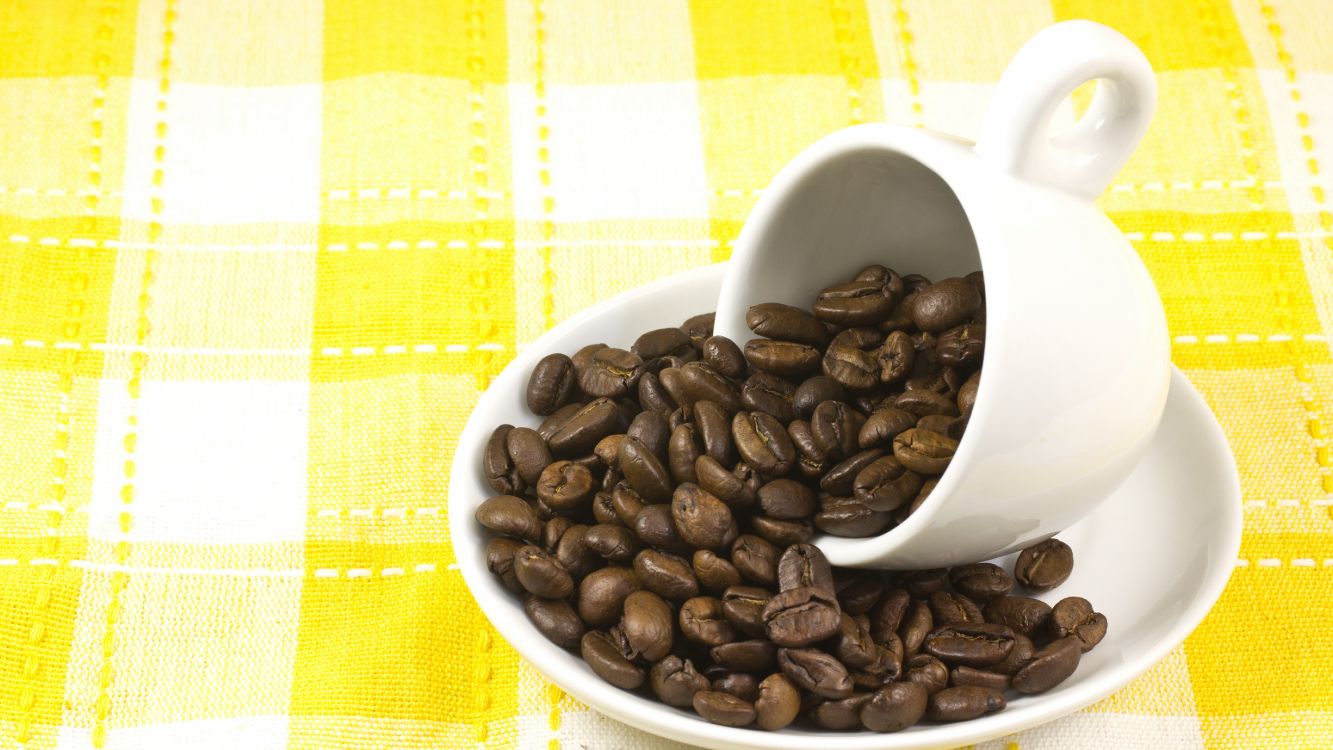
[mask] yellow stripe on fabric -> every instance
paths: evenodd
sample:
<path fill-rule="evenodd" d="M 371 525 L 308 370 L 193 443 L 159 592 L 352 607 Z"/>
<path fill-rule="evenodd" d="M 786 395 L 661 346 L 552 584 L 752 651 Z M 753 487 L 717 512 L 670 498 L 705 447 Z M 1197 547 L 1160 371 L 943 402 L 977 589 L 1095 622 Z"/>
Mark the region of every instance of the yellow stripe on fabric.
<path fill-rule="evenodd" d="M 310 542 L 305 551 L 310 574 L 302 590 L 300 630 L 293 681 L 291 710 L 294 715 L 356 715 L 470 724 L 478 727 L 476 741 L 488 741 L 486 726 L 514 715 L 516 709 L 517 655 L 493 630 L 477 608 L 458 572 L 449 568 L 442 544 L 393 545 Z"/>
<path fill-rule="evenodd" d="M 6 52 L 0 56 L 0 78 L 26 77 L 97 76 L 105 75 L 126 76 L 131 72 L 134 34 L 117 33 L 115 29 L 134 25 L 125 23 L 126 18 L 133 19 L 136 10 L 132 1 L 127 8 L 119 2 L 92 3 L 81 0 L 45 0 L 39 3 L 9 3 L 0 17 L 0 36 Z M 91 55 L 88 33 L 94 31 Z"/>
<path fill-rule="evenodd" d="M 1184 644 L 1195 683 L 1196 706 L 1210 747 L 1233 747 L 1219 725 L 1207 720 L 1211 717 L 1241 717 L 1318 708 L 1326 713 L 1333 704 L 1333 683 L 1327 679 L 1327 665 L 1333 662 L 1333 634 L 1310 618 L 1333 609 L 1333 534 L 1263 534 L 1247 533 L 1241 549 L 1245 566 L 1237 567 L 1224 594 L 1206 619 Z M 1292 737 L 1294 747 L 1320 747 L 1328 736 L 1315 734 L 1317 723 L 1311 723 L 1309 731 Z M 1256 733 L 1246 745 L 1264 744 Z"/>
<path fill-rule="evenodd" d="M 1190 68 L 1221 67 L 1253 67 L 1253 61 L 1242 37 L 1229 3 L 1225 0 L 1052 0 L 1052 6 L 1057 20 L 1088 19 L 1106 24 L 1122 32 L 1143 50 L 1156 72 Z M 1201 14 L 1215 19 L 1215 29 L 1201 34 L 1194 32 L 1199 29 Z M 1235 41 L 1219 45 L 1216 41 L 1219 35 Z"/>
<path fill-rule="evenodd" d="M 379 72 L 404 72 L 463 79 L 470 78 L 468 14 L 474 12 L 472 0 L 407 0 L 386 6 L 354 0 L 327 0 L 324 4 L 324 79 L 328 81 Z M 493 45 L 503 45 L 506 36 L 504 1 L 487 0 L 482 5 L 486 39 Z M 496 47 L 497 54 L 487 54 L 489 64 L 485 66 L 485 80 L 489 83 L 505 83 L 509 77 L 503 47 Z"/>

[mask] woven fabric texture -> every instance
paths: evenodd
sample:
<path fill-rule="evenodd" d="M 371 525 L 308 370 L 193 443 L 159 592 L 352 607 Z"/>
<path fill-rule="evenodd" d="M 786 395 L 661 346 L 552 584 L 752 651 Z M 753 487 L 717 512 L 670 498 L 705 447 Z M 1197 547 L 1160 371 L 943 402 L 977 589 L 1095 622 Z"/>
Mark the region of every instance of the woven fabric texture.
<path fill-rule="evenodd" d="M 0 747 L 664 748 L 671 745 L 597 716 L 547 684 L 490 628 L 459 577 L 446 527 L 446 479 L 457 435 L 479 393 L 519 348 L 590 303 L 655 278 L 724 259 L 759 191 L 802 146 L 851 123 L 884 120 L 973 136 L 1004 63 L 1032 33 L 1062 18 L 1093 18 L 1118 28 L 1144 48 L 1159 76 L 1160 109 L 1142 146 L 1100 201 L 1146 262 L 1166 302 L 1175 359 L 1211 403 L 1235 449 L 1244 486 L 1245 542 L 1228 590 L 1199 630 L 1149 674 L 1089 710 L 986 747 L 1328 747 L 1333 735 L 1333 632 L 1321 620 L 1333 609 L 1333 353 L 1333 5 L 1319 0 L 634 0 L 397 0 L 3 0 L 0 4 L 0 689 Z"/>

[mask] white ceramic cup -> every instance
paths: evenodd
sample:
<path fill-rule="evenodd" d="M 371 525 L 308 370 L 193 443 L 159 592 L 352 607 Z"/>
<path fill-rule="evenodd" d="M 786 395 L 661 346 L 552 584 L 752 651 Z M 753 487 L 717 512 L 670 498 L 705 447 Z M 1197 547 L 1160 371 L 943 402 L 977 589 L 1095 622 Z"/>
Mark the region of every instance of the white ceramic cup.
<path fill-rule="evenodd" d="M 1164 310 L 1148 273 L 1124 236 L 1092 202 L 1121 167 L 1145 131 L 1156 100 L 1153 74 L 1141 51 L 1121 34 L 1091 21 L 1069 21 L 1044 29 L 1021 49 L 999 82 L 977 144 L 924 130 L 880 124 L 854 126 L 824 138 L 796 157 L 765 190 L 740 234 L 718 301 L 716 331 L 742 344 L 753 336 L 743 322 L 748 306 L 769 300 L 808 307 L 820 289 L 875 263 L 936 278 L 984 270 L 987 304 L 986 353 L 976 405 L 952 463 L 926 502 L 901 525 L 875 538 L 847 539 L 824 536 L 816 541 L 835 565 L 888 568 L 933 568 L 996 557 L 1057 533 L 1093 510 L 1130 474 L 1154 435 L 1168 395 L 1170 353 Z M 1050 123 L 1059 104 L 1080 84 L 1099 81 L 1091 106 L 1070 132 L 1052 138 Z"/>

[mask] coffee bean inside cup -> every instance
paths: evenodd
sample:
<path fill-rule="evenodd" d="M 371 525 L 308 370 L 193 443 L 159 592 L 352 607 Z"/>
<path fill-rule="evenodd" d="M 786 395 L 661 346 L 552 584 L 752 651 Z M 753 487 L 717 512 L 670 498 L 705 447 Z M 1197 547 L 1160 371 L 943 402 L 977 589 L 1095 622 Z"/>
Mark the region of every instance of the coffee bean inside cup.
<path fill-rule="evenodd" d="M 529 425 L 498 425 L 487 444 L 481 469 L 494 494 L 475 511 L 478 524 L 489 535 L 487 566 L 517 598 L 539 634 L 583 659 L 590 670 L 612 685 L 725 726 L 773 731 L 796 725 L 806 730 L 896 732 L 923 722 L 960 722 L 1005 709 L 1008 698 L 1049 691 L 1077 672 L 1079 662 L 1107 633 L 1107 618 L 1079 595 L 1044 601 L 1031 597 L 1063 585 L 1073 570 L 1073 551 L 1065 542 L 1049 538 L 1022 552 L 1011 570 L 989 562 L 922 571 L 865 571 L 832 567 L 812 539 L 813 533 L 860 537 L 886 533 L 920 509 L 960 449 L 976 402 L 985 348 L 985 297 L 981 273 L 936 281 L 874 265 L 820 292 L 807 308 L 769 302 L 753 306 L 745 318 L 755 338 L 739 342 L 713 335 L 711 314 L 642 333 L 634 341 L 591 343 L 574 353 L 547 355 L 532 370 L 524 398 L 534 417 Z"/>

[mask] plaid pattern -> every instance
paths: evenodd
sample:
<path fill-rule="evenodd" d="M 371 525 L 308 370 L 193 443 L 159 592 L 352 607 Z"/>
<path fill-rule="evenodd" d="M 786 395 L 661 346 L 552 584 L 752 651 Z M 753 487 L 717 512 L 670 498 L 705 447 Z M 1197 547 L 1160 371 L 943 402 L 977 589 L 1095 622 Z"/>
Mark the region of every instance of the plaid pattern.
<path fill-rule="evenodd" d="M 1333 182 L 1333 8 L 1316 0 L 752 0 L 583 0 L 404 0 L 379 6 L 360 0 L 4 0 L 0 21 L 0 425 L 0 745 L 29 747 L 324 747 L 661 748 L 669 745 L 599 717 L 547 685 L 489 628 L 452 566 L 444 487 L 457 433 L 481 389 L 521 345 L 594 300 L 674 272 L 725 258 L 758 190 L 806 143 L 852 122 L 886 120 L 972 135 L 1003 64 L 1028 36 L 1056 20 L 1086 16 L 1118 27 L 1144 48 L 1159 74 L 1160 110 L 1142 147 L 1100 202 L 1142 254 L 1165 299 L 1178 362 L 1211 402 L 1236 450 L 1247 504 L 1243 556 L 1222 602 L 1183 647 L 1127 689 L 1079 714 L 991 745 L 1004 748 L 1325 746 L 1333 732 L 1333 636 L 1310 616 L 1333 610 L 1333 422 Z"/>

